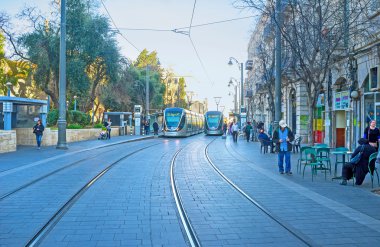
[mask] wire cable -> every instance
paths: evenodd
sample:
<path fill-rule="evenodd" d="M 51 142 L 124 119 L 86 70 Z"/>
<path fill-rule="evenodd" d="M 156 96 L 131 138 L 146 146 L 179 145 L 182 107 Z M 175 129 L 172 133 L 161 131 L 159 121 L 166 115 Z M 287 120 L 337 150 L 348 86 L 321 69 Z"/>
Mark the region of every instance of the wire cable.
<path fill-rule="evenodd" d="M 197 0 L 194 1 L 194 2 L 192 14 L 189 28 L 188 35 L 189 38 L 192 46 L 194 50 L 204 72 L 208 79 L 211 83 L 211 85 L 214 85 L 213 81 L 211 80 L 209 75 L 203 62 L 195 45 L 191 37 L 191 31 L 193 19 L 195 11 L 196 4 Z"/>
<path fill-rule="evenodd" d="M 121 27 L 117 28 L 120 30 L 133 31 L 145 31 L 164 32 L 175 32 L 179 30 L 185 29 L 189 29 L 190 27 L 190 26 L 186 26 L 188 27 L 182 27 L 171 29 L 164 29 L 146 28 L 132 28 L 124 27 L 126 28 Z M 212 25 L 229 22 L 236 21 L 244 19 L 248 19 L 250 18 L 257 17 L 257 15 L 253 15 L 249 16 L 237 18 L 223 20 L 211 22 L 200 24 L 195 25 L 191 25 L 191 27 L 192 28 L 201 27 L 205 26 Z"/>
<path fill-rule="evenodd" d="M 195 0 L 194 3 L 192 13 L 190 24 L 188 34 L 190 36 L 192 25 L 194 15 L 195 11 L 196 3 L 198 1 Z"/>
<path fill-rule="evenodd" d="M 111 20 L 114 26 L 117 30 L 117 33 L 121 35 L 121 37 L 122 37 L 132 46 L 138 51 L 141 52 L 141 50 L 139 49 L 130 41 L 121 33 L 115 22 L 109 12 L 103 0 L 101 0 L 101 2 L 103 6 Z"/>

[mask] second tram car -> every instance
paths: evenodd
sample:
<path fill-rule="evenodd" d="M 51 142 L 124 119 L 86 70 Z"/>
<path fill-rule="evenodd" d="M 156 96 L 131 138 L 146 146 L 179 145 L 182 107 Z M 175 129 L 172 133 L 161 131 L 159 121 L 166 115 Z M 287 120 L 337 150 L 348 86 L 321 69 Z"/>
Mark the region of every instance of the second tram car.
<path fill-rule="evenodd" d="M 205 115 L 205 131 L 204 131 L 206 135 L 223 135 L 223 121 L 224 121 L 223 117 L 223 113 L 218 111 L 207 111 Z"/>
<path fill-rule="evenodd" d="M 197 134 L 202 133 L 204 129 L 204 119 L 202 115 L 182 108 L 166 108 L 164 112 L 163 127 L 163 135 L 169 137 L 184 137 Z"/>

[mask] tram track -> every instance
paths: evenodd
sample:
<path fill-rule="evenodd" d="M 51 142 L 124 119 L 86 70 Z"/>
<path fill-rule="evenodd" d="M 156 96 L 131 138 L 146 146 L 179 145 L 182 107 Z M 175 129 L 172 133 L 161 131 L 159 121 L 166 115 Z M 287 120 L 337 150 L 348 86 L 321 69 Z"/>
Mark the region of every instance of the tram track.
<path fill-rule="evenodd" d="M 37 166 L 51 162 L 60 159 L 77 154 L 88 152 L 95 150 L 102 149 L 109 147 L 116 146 L 122 144 L 137 142 L 145 140 L 151 139 L 154 137 L 144 137 L 146 138 L 141 138 L 125 140 L 115 142 L 101 145 L 93 147 L 62 154 L 42 160 L 37 161 L 17 167 L 1 171 L 0 172 L 0 178 L 4 177 L 17 172 L 23 170 Z"/>
<path fill-rule="evenodd" d="M 60 168 L 52 171 L 48 173 L 34 179 L 8 192 L 3 194 L 4 195 L 0 195 L 0 202 L 10 196 L 22 190 L 27 188 L 32 185 L 42 181 L 56 174 L 69 168 L 73 167 L 82 163 L 82 162 L 90 160 L 97 157 L 101 155 L 102 154 L 97 154 L 90 157 L 86 157 L 76 161 L 72 162 L 71 163 Z M 110 150 L 112 151 L 116 150 L 114 149 Z"/>
<path fill-rule="evenodd" d="M 25 246 L 38 246 L 41 242 L 49 233 L 61 219 L 70 209 L 84 194 L 92 185 L 119 163 L 127 158 L 144 150 L 161 144 L 162 143 L 156 143 L 151 145 L 138 149 L 119 158 L 108 165 L 103 170 L 99 172 L 83 186 L 72 196 L 63 205 L 63 206 L 58 209 L 54 214 L 37 232 L 27 243 Z"/>
<path fill-rule="evenodd" d="M 175 163 L 177 158 L 179 154 L 183 149 L 184 148 L 180 148 L 174 155 L 171 161 L 170 170 L 170 178 L 172 191 L 176 206 L 183 226 L 188 240 L 190 245 L 190 246 L 195 247 L 201 246 L 197 237 L 194 229 L 191 224 L 190 220 L 184 208 L 184 207 L 179 190 L 175 181 L 175 176 L 174 172 L 175 168 Z"/>
<path fill-rule="evenodd" d="M 295 237 L 307 246 L 317 246 L 317 244 L 309 238 L 302 233 L 297 230 L 293 227 L 285 222 L 279 217 L 267 209 L 257 201 L 249 195 L 235 183 L 224 174 L 215 164 L 211 159 L 208 153 L 209 146 L 218 138 L 215 138 L 206 146 L 204 152 L 206 159 L 210 165 L 215 171 L 219 175 L 233 188 L 256 207 L 271 219 L 277 223 Z M 226 150 L 233 156 L 234 156 L 226 146 Z"/>
<path fill-rule="evenodd" d="M 98 157 L 102 155 L 102 153 L 98 153 L 89 157 L 87 157 L 74 161 L 69 164 L 38 177 L 12 190 L 1 195 L 0 196 L 0 202 L 5 199 L 14 194 L 27 188 L 32 185 L 42 181 L 58 173 L 73 167 L 82 163 Z M 126 143 L 119 143 L 117 144 L 109 145 L 111 146 L 120 145 Z M 114 148 L 114 149 L 109 150 L 110 152 L 115 150 L 118 148 Z"/>

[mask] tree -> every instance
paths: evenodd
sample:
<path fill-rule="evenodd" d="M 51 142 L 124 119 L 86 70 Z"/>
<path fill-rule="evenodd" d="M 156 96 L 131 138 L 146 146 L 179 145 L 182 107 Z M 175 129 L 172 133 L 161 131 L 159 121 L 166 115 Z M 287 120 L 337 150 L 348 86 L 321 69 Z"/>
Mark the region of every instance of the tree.
<path fill-rule="evenodd" d="M 67 77 L 68 99 L 72 99 L 74 95 L 78 96 L 84 111 L 89 111 L 92 107 L 93 103 L 98 95 L 98 87 L 108 83 L 117 79 L 118 70 L 120 55 L 115 38 L 115 34 L 111 29 L 108 19 L 95 13 L 96 4 L 91 1 L 81 0 L 73 0 L 67 2 Z M 35 29 L 31 33 L 23 34 L 19 40 L 25 50 L 28 57 L 37 67 L 34 75 L 34 79 L 39 87 L 49 95 L 50 95 L 54 106 L 58 107 L 59 59 L 59 46 L 60 28 L 56 19 L 49 21 L 48 17 L 43 18 L 35 8 L 25 8 L 21 14 L 21 16 L 29 21 Z M 53 11 L 58 17 L 58 7 Z"/>
<path fill-rule="evenodd" d="M 31 74 L 33 67 L 33 65 L 27 61 L 21 59 L 19 60 L 13 60 L 6 57 L 4 48 L 5 46 L 6 38 L 0 30 L 0 81 L 1 89 L 6 96 L 8 90 L 5 84 L 8 82 L 10 82 L 17 87 L 17 96 L 24 97 L 28 97 L 31 93 L 30 89 L 32 85 L 31 84 Z M 11 91 L 13 95 L 16 95 L 15 87 L 11 87 Z"/>

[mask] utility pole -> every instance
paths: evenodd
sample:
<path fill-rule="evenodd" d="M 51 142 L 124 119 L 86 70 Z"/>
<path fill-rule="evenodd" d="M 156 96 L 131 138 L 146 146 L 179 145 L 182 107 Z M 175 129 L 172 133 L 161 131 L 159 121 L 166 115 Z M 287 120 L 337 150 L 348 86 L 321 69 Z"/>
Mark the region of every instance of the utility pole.
<path fill-rule="evenodd" d="M 273 124 L 273 130 L 277 129 L 279 121 L 281 120 L 281 62 L 281 28 L 282 24 L 281 7 L 281 0 L 276 0 L 276 18 L 277 22 L 275 36 L 275 72 L 276 70 L 275 77 L 275 120 Z"/>
<path fill-rule="evenodd" d="M 241 85 L 240 85 L 241 89 L 240 87 L 241 92 L 240 99 L 240 103 L 241 107 L 244 107 L 244 83 L 243 68 L 243 63 L 240 63 L 241 80 L 240 84 L 241 83 Z"/>
<path fill-rule="evenodd" d="M 150 95 L 149 88 L 149 74 L 148 76 L 149 70 L 149 65 L 147 65 L 146 68 L 146 118 L 147 120 L 150 119 L 149 114 L 149 93 Z"/>
<path fill-rule="evenodd" d="M 59 149 L 68 149 L 66 138 L 66 0 L 61 0 L 61 23 L 60 46 L 60 54 L 59 77 L 59 109 L 58 130 L 58 140 L 56 148 Z"/>

